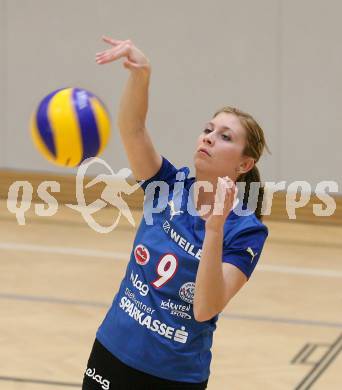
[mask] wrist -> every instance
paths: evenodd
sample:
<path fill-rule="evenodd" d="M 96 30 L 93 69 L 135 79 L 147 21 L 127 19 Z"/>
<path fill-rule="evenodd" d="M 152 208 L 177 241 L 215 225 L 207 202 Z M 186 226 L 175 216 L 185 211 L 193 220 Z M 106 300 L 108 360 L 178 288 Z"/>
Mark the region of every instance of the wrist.
<path fill-rule="evenodd" d="M 207 220 L 205 226 L 205 230 L 210 232 L 214 234 L 222 234 L 224 229 L 224 222 L 222 223 L 221 221 L 217 222 L 218 221 L 213 221 Z"/>
<path fill-rule="evenodd" d="M 149 82 L 151 74 L 151 66 L 148 64 L 144 65 L 141 65 L 140 67 L 133 70 L 132 68 L 131 73 L 131 75 L 134 80 L 138 80 L 144 82 Z"/>

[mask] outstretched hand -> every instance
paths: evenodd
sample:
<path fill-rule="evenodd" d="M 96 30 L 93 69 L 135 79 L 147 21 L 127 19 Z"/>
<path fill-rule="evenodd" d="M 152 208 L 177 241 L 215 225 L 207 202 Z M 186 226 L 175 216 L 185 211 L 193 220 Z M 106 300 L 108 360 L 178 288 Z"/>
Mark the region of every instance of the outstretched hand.
<path fill-rule="evenodd" d="M 215 201 L 213 209 L 210 215 L 206 221 L 206 229 L 211 229 L 216 230 L 221 229 L 224 225 L 226 219 L 232 209 L 234 202 L 236 199 L 238 190 L 233 180 L 232 180 L 228 176 L 224 177 L 218 177 L 218 181 L 215 196 Z"/>
<path fill-rule="evenodd" d="M 104 36 L 101 39 L 112 47 L 107 49 L 100 52 L 96 53 L 96 60 L 97 64 L 106 64 L 117 60 L 125 57 L 125 61 L 123 62 L 123 66 L 131 71 L 144 70 L 150 71 L 151 66 L 149 61 L 147 57 L 135 46 L 131 40 L 117 40 Z"/>

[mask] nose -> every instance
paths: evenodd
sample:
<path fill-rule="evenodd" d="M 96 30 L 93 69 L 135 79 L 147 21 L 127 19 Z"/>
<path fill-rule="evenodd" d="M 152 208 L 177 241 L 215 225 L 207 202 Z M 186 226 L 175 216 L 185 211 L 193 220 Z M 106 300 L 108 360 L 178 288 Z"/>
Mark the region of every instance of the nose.
<path fill-rule="evenodd" d="M 214 143 L 214 138 L 212 134 L 214 133 L 212 132 L 209 133 L 204 135 L 203 141 L 204 143 L 208 143 L 209 145 L 213 145 Z"/>

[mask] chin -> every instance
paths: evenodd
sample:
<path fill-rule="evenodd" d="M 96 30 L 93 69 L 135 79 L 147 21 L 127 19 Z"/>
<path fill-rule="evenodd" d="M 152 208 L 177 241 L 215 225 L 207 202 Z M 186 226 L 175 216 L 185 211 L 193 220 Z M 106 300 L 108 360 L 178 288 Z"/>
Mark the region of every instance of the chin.
<path fill-rule="evenodd" d="M 207 163 L 201 159 L 200 158 L 196 158 L 194 161 L 194 166 L 195 170 L 197 173 L 200 172 L 203 174 L 208 175 L 212 173 L 212 166 Z"/>
<path fill-rule="evenodd" d="M 198 157 L 195 157 L 194 160 L 194 165 L 195 167 L 199 166 L 203 166 L 205 163 L 205 161 L 202 161 L 204 160 Z"/>

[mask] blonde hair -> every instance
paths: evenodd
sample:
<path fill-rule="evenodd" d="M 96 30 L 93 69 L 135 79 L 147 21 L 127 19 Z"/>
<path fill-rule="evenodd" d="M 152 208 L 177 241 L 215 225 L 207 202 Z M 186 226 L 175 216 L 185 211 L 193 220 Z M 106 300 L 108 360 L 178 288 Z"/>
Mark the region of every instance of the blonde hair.
<path fill-rule="evenodd" d="M 271 155 L 271 153 L 265 139 L 263 130 L 251 115 L 237 108 L 229 106 L 225 106 L 217 111 L 213 116 L 213 118 L 222 112 L 236 115 L 239 119 L 247 134 L 246 141 L 246 145 L 242 155 L 251 157 L 256 161 L 252 169 L 238 177 L 236 182 L 246 182 L 245 192 L 243 202 L 244 207 L 248 203 L 249 193 L 250 193 L 251 183 L 259 183 L 260 185 L 258 196 L 257 205 L 255 212 L 255 214 L 259 220 L 262 220 L 261 210 L 264 193 L 264 187 L 261 183 L 259 168 L 255 165 L 259 160 L 265 148 Z"/>

